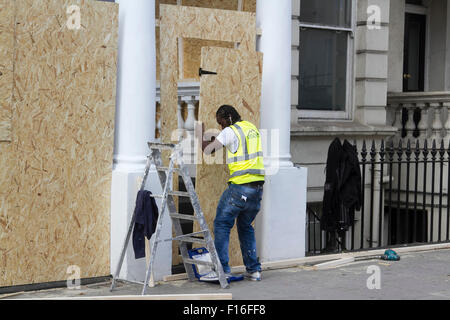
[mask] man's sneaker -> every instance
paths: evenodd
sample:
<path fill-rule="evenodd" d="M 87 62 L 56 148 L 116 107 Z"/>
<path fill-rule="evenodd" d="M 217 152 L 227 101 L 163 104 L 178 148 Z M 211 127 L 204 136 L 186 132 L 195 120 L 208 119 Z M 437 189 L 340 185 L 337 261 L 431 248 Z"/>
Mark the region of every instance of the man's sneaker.
<path fill-rule="evenodd" d="M 201 276 L 199 280 L 202 281 L 218 281 L 219 279 L 217 273 L 214 271 L 212 271 L 207 274 L 202 276 Z"/>
<path fill-rule="evenodd" d="M 254 281 L 261 281 L 261 272 L 257 271 L 252 273 L 247 272 L 246 271 L 244 275 L 246 279 Z"/>
<path fill-rule="evenodd" d="M 202 281 L 219 281 L 219 279 L 218 274 L 214 271 L 212 271 L 207 274 L 202 276 L 199 280 Z M 230 273 L 225 273 L 226 280 L 232 277 L 234 276 Z"/>

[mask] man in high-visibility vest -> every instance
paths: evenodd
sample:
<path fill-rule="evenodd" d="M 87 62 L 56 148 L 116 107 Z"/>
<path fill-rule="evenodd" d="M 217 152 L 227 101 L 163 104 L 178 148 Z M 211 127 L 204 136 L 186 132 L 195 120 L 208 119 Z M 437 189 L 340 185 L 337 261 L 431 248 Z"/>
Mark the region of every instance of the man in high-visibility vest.
<path fill-rule="evenodd" d="M 206 155 L 226 147 L 227 151 L 227 162 L 230 172 L 230 178 L 228 182 L 228 187 L 222 195 L 218 204 L 214 224 L 215 246 L 225 274 L 230 275 L 231 271 L 229 264 L 229 242 L 230 232 L 236 221 L 243 261 L 246 268 L 245 277 L 250 280 L 261 281 L 261 267 L 256 250 L 255 232 L 252 223 L 260 209 L 263 191 L 264 175 L 263 154 L 260 133 L 256 126 L 247 121 L 243 121 L 234 107 L 227 105 L 222 105 L 216 113 L 216 120 L 223 130 L 213 141 L 202 141 L 202 149 Z M 202 128 L 202 138 L 204 129 Z"/>

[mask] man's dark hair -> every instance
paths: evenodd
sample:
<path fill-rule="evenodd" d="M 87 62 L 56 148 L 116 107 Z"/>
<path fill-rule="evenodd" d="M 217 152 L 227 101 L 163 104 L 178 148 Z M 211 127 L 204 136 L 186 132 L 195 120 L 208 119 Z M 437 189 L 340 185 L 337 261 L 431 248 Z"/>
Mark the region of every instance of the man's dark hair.
<path fill-rule="evenodd" d="M 228 121 L 230 126 L 236 123 L 237 122 L 242 121 L 241 117 L 237 111 L 233 106 L 227 105 L 223 105 L 217 110 L 216 117 L 219 117 Z"/>

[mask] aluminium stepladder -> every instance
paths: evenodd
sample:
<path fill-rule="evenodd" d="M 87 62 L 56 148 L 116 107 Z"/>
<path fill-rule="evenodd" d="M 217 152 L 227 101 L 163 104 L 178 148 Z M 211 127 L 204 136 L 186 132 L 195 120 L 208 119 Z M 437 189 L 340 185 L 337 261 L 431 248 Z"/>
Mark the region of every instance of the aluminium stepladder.
<path fill-rule="evenodd" d="M 158 243 L 166 241 L 179 241 L 179 246 L 185 269 L 188 275 L 189 280 L 193 281 L 196 280 L 192 264 L 211 266 L 217 273 L 221 287 L 226 289 L 229 285 L 221 264 L 209 229 L 200 206 L 199 200 L 187 168 L 184 163 L 182 153 L 181 144 L 176 145 L 172 144 L 148 143 L 151 153 L 148 157 L 143 179 L 140 189 L 140 192 L 144 190 L 152 162 L 155 165 L 163 191 L 163 195 L 152 195 L 153 198 L 162 198 L 161 208 L 155 232 L 154 239 L 151 245 L 150 252 L 150 258 L 141 295 L 145 295 L 151 275 L 153 271 L 153 265 Z M 187 247 L 187 243 L 197 243 L 202 244 L 206 247 L 210 254 L 211 262 L 190 259 Z M 118 279 L 123 261 L 134 226 L 136 219 L 136 213 L 134 212 L 130 223 L 121 254 L 112 282 L 111 291 L 114 290 L 116 281 Z M 164 240 L 159 240 L 163 219 L 167 207 L 176 237 Z M 194 212 L 194 216 L 183 214 L 177 212 L 173 196 L 186 197 L 190 199 Z M 188 234 L 183 234 L 180 220 L 198 221 L 201 231 Z M 172 179 L 174 171 L 178 171 L 180 177 L 183 179 L 187 192 L 172 191 Z M 162 167 L 161 150 L 167 150 L 171 151 L 169 167 Z"/>

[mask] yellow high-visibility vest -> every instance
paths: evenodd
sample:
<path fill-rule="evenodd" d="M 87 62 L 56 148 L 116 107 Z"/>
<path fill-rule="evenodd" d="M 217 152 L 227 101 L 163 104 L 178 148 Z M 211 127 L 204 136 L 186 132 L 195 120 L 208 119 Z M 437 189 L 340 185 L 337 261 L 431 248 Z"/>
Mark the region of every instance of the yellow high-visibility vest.
<path fill-rule="evenodd" d="M 227 161 L 230 172 L 230 177 L 229 182 L 236 184 L 244 184 L 259 181 L 264 181 L 264 174 L 263 153 L 261 139 L 259 131 L 253 124 L 247 121 L 241 121 L 229 127 L 234 131 L 239 141 L 239 146 L 236 153 L 233 153 L 228 150 L 227 155 Z"/>

